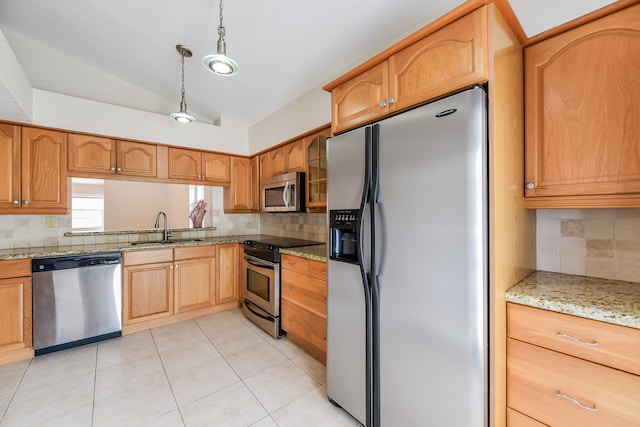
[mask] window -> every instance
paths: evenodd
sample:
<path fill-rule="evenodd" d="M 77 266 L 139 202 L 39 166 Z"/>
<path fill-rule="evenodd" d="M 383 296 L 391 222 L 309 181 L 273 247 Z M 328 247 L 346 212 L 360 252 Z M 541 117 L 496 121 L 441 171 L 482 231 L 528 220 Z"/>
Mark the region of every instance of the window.
<path fill-rule="evenodd" d="M 199 201 L 200 200 L 204 200 L 204 192 L 205 186 L 201 185 L 189 185 L 189 208 L 191 208 L 195 202 Z"/>
<path fill-rule="evenodd" d="M 72 231 L 104 231 L 104 180 L 90 179 L 72 178 L 72 209 L 71 213 Z"/>

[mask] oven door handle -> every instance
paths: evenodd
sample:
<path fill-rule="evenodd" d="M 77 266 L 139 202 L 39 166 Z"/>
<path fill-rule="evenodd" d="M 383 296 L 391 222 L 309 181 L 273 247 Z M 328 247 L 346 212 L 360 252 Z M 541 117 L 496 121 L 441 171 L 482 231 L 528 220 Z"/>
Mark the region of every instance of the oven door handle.
<path fill-rule="evenodd" d="M 266 316 L 262 314 L 255 311 L 251 307 L 251 305 L 253 305 L 250 301 L 246 300 L 244 302 L 246 308 L 253 314 L 265 320 L 267 320 L 271 322 L 274 322 L 274 319 L 272 317 Z"/>
<path fill-rule="evenodd" d="M 264 262 L 252 257 L 245 256 L 244 258 L 246 262 L 252 265 L 259 267 L 267 268 L 272 270 L 276 270 L 273 264 L 274 263 Z"/>

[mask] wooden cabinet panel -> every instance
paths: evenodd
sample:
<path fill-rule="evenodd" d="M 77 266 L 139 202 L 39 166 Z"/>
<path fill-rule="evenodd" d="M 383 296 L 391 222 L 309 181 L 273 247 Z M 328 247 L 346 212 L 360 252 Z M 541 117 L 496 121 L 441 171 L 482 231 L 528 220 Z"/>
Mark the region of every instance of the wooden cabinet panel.
<path fill-rule="evenodd" d="M 232 157 L 231 162 L 231 170 L 232 176 L 231 185 L 224 188 L 224 212 L 230 212 L 236 211 L 245 212 L 251 211 L 252 206 L 251 171 L 251 162 L 249 158 Z"/>
<path fill-rule="evenodd" d="M 30 260 L 11 260 L 9 261 L 0 261 L 0 317 L 0 354 L 26 349 L 32 347 L 32 299 L 31 264 Z"/>
<path fill-rule="evenodd" d="M 20 208 L 21 190 L 21 160 L 20 127 L 6 124 L 0 124 L 0 208 L 5 212 L 9 210 Z"/>
<path fill-rule="evenodd" d="M 300 139 L 300 140 L 292 142 L 284 146 L 286 155 L 286 172 L 305 171 L 306 160 L 304 139 Z"/>
<path fill-rule="evenodd" d="M 268 178 L 272 176 L 271 167 L 271 160 L 270 153 L 268 152 L 260 155 L 260 174 L 261 180 L 265 178 Z"/>
<path fill-rule="evenodd" d="M 286 154 L 285 147 L 280 147 L 275 149 L 274 149 L 269 152 L 270 160 L 270 166 L 271 176 L 279 175 L 285 173 L 286 167 L 287 167 L 286 160 Z"/>
<path fill-rule="evenodd" d="M 173 261 L 173 249 L 155 249 L 157 250 L 135 251 L 128 251 L 123 253 L 123 266 L 158 263 L 171 262 Z"/>
<path fill-rule="evenodd" d="M 599 200 L 607 200 L 606 195 L 635 194 L 635 201 L 621 206 L 640 206 L 640 122 L 635 119 L 640 116 L 640 6 L 636 5 L 525 48 L 526 108 L 526 154 L 525 177 L 527 206 L 538 207 L 560 207 L 597 206 L 598 197 L 583 198 L 582 205 L 570 196 L 605 195 Z M 532 198 L 550 196 L 546 203 L 537 202 Z M 611 198 L 608 207 L 621 202 Z"/>
<path fill-rule="evenodd" d="M 217 245 L 216 248 L 218 264 L 216 283 L 215 300 L 217 305 L 218 304 L 239 300 L 240 291 L 239 286 L 240 282 L 239 259 L 239 245 L 233 244 L 231 245 Z"/>
<path fill-rule="evenodd" d="M 117 160 L 117 173 L 125 175 L 147 177 L 157 177 L 157 150 L 155 145 L 128 141 L 118 141 Z"/>
<path fill-rule="evenodd" d="M 93 174 L 114 174 L 116 170 L 116 158 L 117 142 L 113 139 L 80 134 L 68 134 L 68 170 Z"/>
<path fill-rule="evenodd" d="M 129 325 L 135 323 L 173 315 L 173 262 L 168 263 L 148 264 L 123 267 L 123 325 Z"/>
<path fill-rule="evenodd" d="M 326 282 L 296 273 L 290 271 L 282 270 L 282 285 L 281 294 L 282 298 L 321 317 L 326 318 Z"/>
<path fill-rule="evenodd" d="M 332 102 L 332 130 L 334 134 L 344 130 L 349 129 L 383 116 L 389 112 L 386 102 L 389 96 L 388 79 L 388 64 L 386 61 L 375 66 L 332 90 L 331 94 Z M 384 101 L 384 105 L 380 104 Z"/>
<path fill-rule="evenodd" d="M 488 77 L 486 61 L 487 20 L 485 8 L 481 8 L 448 25 L 397 53 L 389 57 L 389 92 L 394 101 L 388 104 L 391 112 L 403 109 L 474 84 L 479 82 L 486 81 Z"/>
<path fill-rule="evenodd" d="M 21 136 L 22 190 L 21 208 L 30 210 L 37 210 L 43 213 L 66 213 L 68 209 L 67 154 L 67 137 L 66 133 L 27 127 L 23 127 Z"/>
<path fill-rule="evenodd" d="M 640 331 L 630 328 L 520 305 L 508 303 L 508 333 L 510 337 L 564 353 L 640 375 Z"/>
<path fill-rule="evenodd" d="M 282 300 L 282 328 L 289 334 L 294 334 L 307 341 L 307 342 L 323 352 L 326 352 L 326 319 L 316 315 L 311 312 L 285 300 Z"/>
<path fill-rule="evenodd" d="M 215 292 L 216 260 L 214 257 L 183 260 L 175 263 L 175 313 L 187 311 L 215 305 Z"/>
<path fill-rule="evenodd" d="M 200 180 L 202 177 L 202 164 L 201 153 L 197 151 L 170 147 L 168 155 L 169 157 L 169 170 L 168 174 L 169 178 L 196 181 Z"/>
<path fill-rule="evenodd" d="M 545 427 L 546 425 L 539 422 L 510 408 L 507 408 L 507 427 Z"/>
<path fill-rule="evenodd" d="M 601 426 L 631 426 L 640 425 L 640 411 L 637 406 L 640 401 L 640 377 L 509 338 L 508 343 L 508 405 L 512 408 L 550 425 Z"/>
<path fill-rule="evenodd" d="M 305 140 L 307 164 L 306 177 L 306 207 L 310 210 L 326 209 L 326 204 L 327 172 L 326 149 L 326 142 L 330 136 L 330 126 L 304 138 Z"/>
<path fill-rule="evenodd" d="M 202 165 L 203 169 L 202 174 L 204 180 L 214 183 L 228 184 L 231 179 L 231 171 L 230 156 L 221 154 L 202 152 Z"/>
<path fill-rule="evenodd" d="M 250 159 L 251 163 L 251 201 L 252 211 L 256 211 L 256 212 L 261 210 L 260 195 L 260 156 L 255 156 Z"/>

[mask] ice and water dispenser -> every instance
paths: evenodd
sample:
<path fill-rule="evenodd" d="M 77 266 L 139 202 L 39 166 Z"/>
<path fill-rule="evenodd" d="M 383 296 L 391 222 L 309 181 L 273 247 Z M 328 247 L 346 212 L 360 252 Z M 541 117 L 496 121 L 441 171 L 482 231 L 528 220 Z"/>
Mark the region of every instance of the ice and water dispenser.
<path fill-rule="evenodd" d="M 331 210 L 329 216 L 330 238 L 330 259 L 350 263 L 359 263 L 358 248 L 358 239 L 360 223 L 360 214 L 357 208 L 352 210 Z"/>

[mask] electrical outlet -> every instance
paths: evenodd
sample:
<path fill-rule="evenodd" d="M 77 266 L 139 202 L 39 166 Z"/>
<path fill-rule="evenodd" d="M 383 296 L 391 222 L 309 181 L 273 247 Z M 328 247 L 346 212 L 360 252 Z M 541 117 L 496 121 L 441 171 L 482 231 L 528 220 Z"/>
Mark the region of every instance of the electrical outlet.
<path fill-rule="evenodd" d="M 57 225 L 57 218 L 54 216 L 46 216 L 45 221 L 45 226 L 48 228 L 55 228 Z"/>

